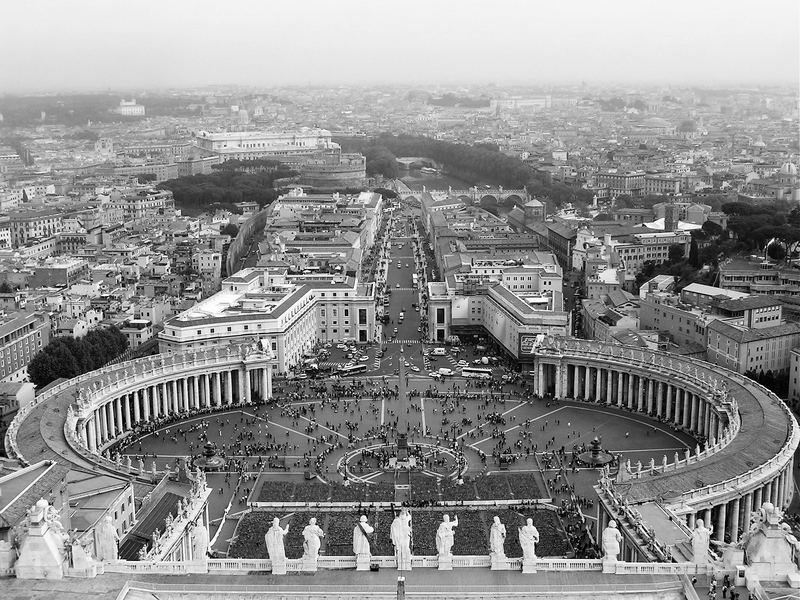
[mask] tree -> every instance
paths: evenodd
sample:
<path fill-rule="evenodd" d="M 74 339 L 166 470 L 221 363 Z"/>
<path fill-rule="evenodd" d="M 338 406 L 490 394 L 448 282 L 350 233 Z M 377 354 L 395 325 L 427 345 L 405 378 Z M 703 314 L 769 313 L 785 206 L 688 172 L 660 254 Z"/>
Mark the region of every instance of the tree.
<path fill-rule="evenodd" d="M 28 365 L 28 371 L 31 381 L 38 387 L 42 387 L 59 378 L 70 378 L 99 368 L 120 355 L 127 349 L 127 338 L 115 325 L 106 328 L 93 330 L 81 339 L 70 336 L 57 337 L 35 355 Z"/>
<path fill-rule="evenodd" d="M 148 173 L 144 173 L 146 174 L 141 174 L 137 175 L 137 179 L 140 184 L 155 182 L 157 178 L 156 174 Z"/>
<path fill-rule="evenodd" d="M 0 293 L 11 293 L 14 291 L 12 287 L 8 282 L 9 281 L 3 281 L 0 285 Z"/>
<path fill-rule="evenodd" d="M 712 237 L 717 237 L 721 235 L 724 231 L 721 225 L 709 220 L 708 220 L 703 223 L 701 230 L 707 234 Z"/>
<path fill-rule="evenodd" d="M 699 254 L 699 249 L 697 241 L 693 236 L 691 242 L 689 256 L 689 262 L 693 267 L 698 268 L 700 267 Z"/>
<path fill-rule="evenodd" d="M 229 223 L 222 228 L 221 233 L 223 235 L 228 235 L 232 238 L 236 237 L 239 231 L 239 227 L 235 224 Z"/>
<path fill-rule="evenodd" d="M 679 244 L 674 244 L 669 246 L 668 253 L 668 261 L 674 264 L 682 261 L 684 257 L 684 247 Z"/>

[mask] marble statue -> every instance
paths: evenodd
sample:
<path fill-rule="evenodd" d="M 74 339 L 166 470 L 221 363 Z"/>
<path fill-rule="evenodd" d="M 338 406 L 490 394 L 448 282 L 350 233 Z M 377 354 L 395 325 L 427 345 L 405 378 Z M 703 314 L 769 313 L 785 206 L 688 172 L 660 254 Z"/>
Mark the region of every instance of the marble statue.
<path fill-rule="evenodd" d="M 374 532 L 374 528 L 368 524 L 366 516 L 362 515 L 359 521 L 354 528 L 353 533 L 353 548 L 354 554 L 358 557 L 370 557 L 370 535 Z"/>
<path fill-rule="evenodd" d="M 501 557 L 505 557 L 504 546 L 506 535 L 506 527 L 501 522 L 499 516 L 493 516 L 493 523 L 490 529 L 490 553 L 496 556 Z"/>
<path fill-rule="evenodd" d="M 284 545 L 284 537 L 288 534 L 289 526 L 287 525 L 285 529 L 280 526 L 280 519 L 275 517 L 270 528 L 265 535 L 265 542 L 267 549 L 268 555 L 273 564 L 277 562 L 286 560 Z"/>
<path fill-rule="evenodd" d="M 412 533 L 411 516 L 407 508 L 403 508 L 393 521 L 390 530 L 391 539 L 394 546 L 398 571 L 411 571 L 411 537 Z"/>
<path fill-rule="evenodd" d="M 119 537 L 113 524 L 111 515 L 106 514 L 102 519 L 100 524 L 95 529 L 95 555 L 98 560 L 104 562 L 118 560 L 118 549 Z"/>
<path fill-rule="evenodd" d="M 533 524 L 533 518 L 527 518 L 525 526 L 519 528 L 519 540 L 523 553 L 523 560 L 532 560 L 536 559 L 535 545 L 539 542 L 539 532 Z"/>
<path fill-rule="evenodd" d="M 321 538 L 324 537 L 324 532 L 316 523 L 316 518 L 311 518 L 308 525 L 304 528 L 303 532 L 304 544 L 303 543 L 304 553 L 303 558 L 306 558 L 316 560 L 318 555 L 321 544 Z"/>
<path fill-rule="evenodd" d="M 705 525 L 703 519 L 697 519 L 695 527 L 691 534 L 693 555 L 693 563 L 706 564 L 708 561 L 711 532 Z"/>
<path fill-rule="evenodd" d="M 437 552 L 440 557 L 446 557 L 450 556 L 454 542 L 454 535 L 453 528 L 458 526 L 458 521 L 457 517 L 451 522 L 448 514 L 444 514 L 443 519 L 437 530 L 436 537 L 436 544 Z"/>
<path fill-rule="evenodd" d="M 615 521 L 611 520 L 606 528 L 602 531 L 602 540 L 603 556 L 604 560 L 614 562 L 618 560 L 618 556 L 620 552 L 622 537 L 618 529 Z"/>
<path fill-rule="evenodd" d="M 192 528 L 191 533 L 192 549 L 193 560 L 207 560 L 209 540 L 208 530 L 202 521 L 198 521 Z"/>

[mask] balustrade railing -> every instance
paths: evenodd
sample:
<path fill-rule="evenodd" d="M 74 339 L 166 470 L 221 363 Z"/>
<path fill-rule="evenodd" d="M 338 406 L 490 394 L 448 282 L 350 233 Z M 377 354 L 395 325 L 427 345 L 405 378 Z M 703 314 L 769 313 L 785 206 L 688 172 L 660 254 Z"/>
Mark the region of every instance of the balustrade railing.
<path fill-rule="evenodd" d="M 198 561 L 117 561 L 106 565 L 105 571 L 119 573 L 146 573 L 179 574 L 198 571 Z M 615 569 L 616 574 L 688 575 L 705 574 L 708 567 L 688 562 L 672 563 L 616 562 Z M 201 561 L 209 573 L 271 572 L 273 562 L 269 559 L 246 559 L 224 558 Z M 559 572 L 590 571 L 603 571 L 603 561 L 599 559 L 538 558 L 535 562 L 536 571 L 555 571 Z M 321 570 L 356 569 L 356 556 L 318 556 L 316 568 Z M 491 558 L 486 555 L 453 555 L 452 568 L 491 568 Z M 438 568 L 438 556 L 413 556 L 411 568 Z M 370 563 L 389 570 L 397 567 L 394 556 L 371 556 Z M 287 573 L 299 573 L 309 568 L 303 558 L 289 558 L 286 562 Z M 512 570 L 522 570 L 522 558 L 507 558 L 507 567 Z"/>

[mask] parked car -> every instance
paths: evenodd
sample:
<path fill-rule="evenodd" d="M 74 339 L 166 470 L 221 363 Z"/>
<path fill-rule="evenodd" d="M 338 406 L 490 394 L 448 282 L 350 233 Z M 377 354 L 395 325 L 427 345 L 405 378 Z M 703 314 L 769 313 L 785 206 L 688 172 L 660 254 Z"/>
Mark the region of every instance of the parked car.
<path fill-rule="evenodd" d="M 420 368 L 414 365 L 413 365 L 409 368 L 414 372 L 420 372 Z"/>

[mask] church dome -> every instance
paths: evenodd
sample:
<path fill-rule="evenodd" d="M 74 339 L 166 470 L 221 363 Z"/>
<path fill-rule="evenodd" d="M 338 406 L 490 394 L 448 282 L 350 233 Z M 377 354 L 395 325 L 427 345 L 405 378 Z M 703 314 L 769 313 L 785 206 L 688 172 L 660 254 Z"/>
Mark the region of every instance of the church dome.
<path fill-rule="evenodd" d="M 789 175 L 796 176 L 798 173 L 797 166 L 790 162 L 785 162 L 780 170 L 780 175 Z"/>

